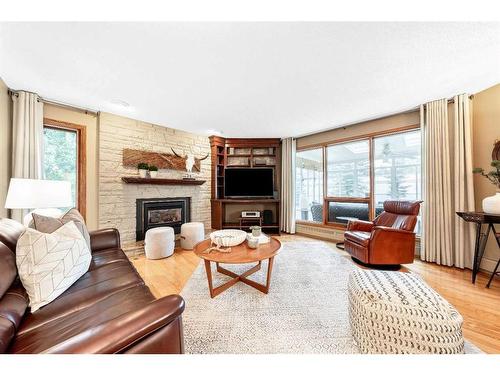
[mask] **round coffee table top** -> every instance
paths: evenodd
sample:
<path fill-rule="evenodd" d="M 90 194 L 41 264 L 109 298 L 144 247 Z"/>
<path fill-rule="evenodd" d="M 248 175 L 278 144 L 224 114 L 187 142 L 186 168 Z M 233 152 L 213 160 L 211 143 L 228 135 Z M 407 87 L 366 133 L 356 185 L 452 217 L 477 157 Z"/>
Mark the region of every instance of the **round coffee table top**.
<path fill-rule="evenodd" d="M 231 247 L 231 252 L 227 253 L 216 251 L 212 251 L 208 253 L 203 252 L 207 249 L 212 246 L 210 238 L 195 245 L 194 250 L 195 254 L 201 258 L 207 260 L 220 263 L 235 264 L 251 263 L 256 262 L 274 257 L 279 251 L 281 247 L 280 241 L 270 236 L 270 242 L 265 244 L 260 244 L 257 249 L 251 249 L 248 245 L 246 239 L 242 244 Z"/>

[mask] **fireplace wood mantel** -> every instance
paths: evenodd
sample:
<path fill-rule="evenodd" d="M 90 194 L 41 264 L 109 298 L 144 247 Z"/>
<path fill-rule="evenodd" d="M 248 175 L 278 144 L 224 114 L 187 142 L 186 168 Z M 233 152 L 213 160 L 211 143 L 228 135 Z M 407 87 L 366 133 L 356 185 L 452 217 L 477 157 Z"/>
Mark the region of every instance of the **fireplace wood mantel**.
<path fill-rule="evenodd" d="M 129 176 L 131 177 L 123 177 L 121 178 L 125 183 L 138 184 L 165 185 L 202 185 L 207 181 L 203 180 L 176 179 L 154 178 L 147 178 L 135 177 Z"/>

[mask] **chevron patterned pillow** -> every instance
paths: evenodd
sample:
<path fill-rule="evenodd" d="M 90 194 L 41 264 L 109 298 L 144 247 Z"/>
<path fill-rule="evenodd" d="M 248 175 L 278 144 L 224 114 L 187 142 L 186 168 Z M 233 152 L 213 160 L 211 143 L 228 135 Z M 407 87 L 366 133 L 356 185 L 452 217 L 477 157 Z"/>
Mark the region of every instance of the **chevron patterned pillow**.
<path fill-rule="evenodd" d="M 70 221 L 50 234 L 40 232 L 28 227 L 17 242 L 16 255 L 16 261 L 20 279 L 29 296 L 32 313 L 51 302 L 66 290 L 84 274 L 88 271 L 91 259 L 91 253 L 85 240 L 74 222 Z"/>

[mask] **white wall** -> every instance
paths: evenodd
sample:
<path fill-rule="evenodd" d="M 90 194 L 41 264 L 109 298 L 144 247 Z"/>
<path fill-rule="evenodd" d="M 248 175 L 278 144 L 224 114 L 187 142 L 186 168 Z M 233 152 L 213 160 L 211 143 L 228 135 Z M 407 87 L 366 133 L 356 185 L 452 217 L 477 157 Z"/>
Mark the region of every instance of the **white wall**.
<path fill-rule="evenodd" d="M 11 157 L 12 151 L 11 147 L 12 139 L 12 101 L 10 96 L 8 93 L 8 88 L 0 78 L 0 217 L 8 217 L 8 211 L 4 207 L 5 200 L 11 175 Z"/>

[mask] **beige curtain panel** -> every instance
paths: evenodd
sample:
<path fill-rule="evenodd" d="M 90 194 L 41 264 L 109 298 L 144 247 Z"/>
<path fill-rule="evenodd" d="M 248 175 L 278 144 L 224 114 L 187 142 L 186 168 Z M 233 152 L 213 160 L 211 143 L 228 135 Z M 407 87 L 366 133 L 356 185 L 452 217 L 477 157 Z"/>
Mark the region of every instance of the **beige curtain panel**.
<path fill-rule="evenodd" d="M 281 218 L 281 231 L 292 234 L 295 233 L 295 164 L 296 144 L 296 140 L 292 138 L 287 138 L 282 140 L 282 163 L 281 161 L 282 177 L 281 181 L 282 191 L 280 212 Z"/>
<path fill-rule="evenodd" d="M 453 147 L 454 185 L 454 211 L 475 211 L 475 206 L 474 193 L 472 151 L 472 101 L 467 93 L 454 97 L 453 137 L 454 143 Z M 461 268 L 472 268 L 473 260 L 473 252 L 475 240 L 473 226 L 461 219 L 455 213 L 454 217 L 454 265 Z"/>
<path fill-rule="evenodd" d="M 42 163 L 43 149 L 43 104 L 39 99 L 37 94 L 21 91 L 12 96 L 13 104 L 13 126 L 12 134 L 13 138 L 12 147 L 12 177 L 19 178 L 29 178 L 38 179 L 43 177 Z M 21 210 L 12 210 L 11 215 L 12 218 L 21 222 L 25 213 Z"/>
<path fill-rule="evenodd" d="M 434 262 L 442 265 L 471 268 L 474 242 L 473 229 L 456 216 L 456 211 L 474 211 L 474 196 L 472 171 L 471 104 L 468 95 L 455 96 L 453 104 L 449 104 L 446 99 L 437 100 L 421 106 L 421 120 L 423 144 L 423 174 L 423 193 L 424 199 L 422 215 L 423 225 L 421 248 L 421 259 L 425 261 Z M 452 105 L 454 113 L 450 119 L 448 111 Z"/>

